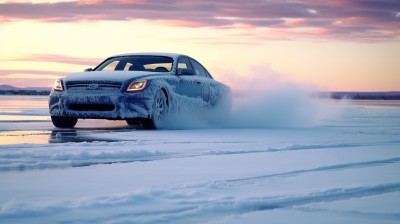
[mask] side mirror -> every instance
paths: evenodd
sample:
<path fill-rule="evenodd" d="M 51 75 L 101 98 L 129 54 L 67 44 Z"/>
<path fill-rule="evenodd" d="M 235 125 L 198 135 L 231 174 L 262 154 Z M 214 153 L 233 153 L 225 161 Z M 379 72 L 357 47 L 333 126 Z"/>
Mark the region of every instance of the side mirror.
<path fill-rule="evenodd" d="M 89 72 L 94 70 L 92 68 L 88 68 L 83 71 L 85 72 Z"/>
<path fill-rule="evenodd" d="M 195 75 L 194 71 L 190 69 L 178 69 L 178 75 Z"/>

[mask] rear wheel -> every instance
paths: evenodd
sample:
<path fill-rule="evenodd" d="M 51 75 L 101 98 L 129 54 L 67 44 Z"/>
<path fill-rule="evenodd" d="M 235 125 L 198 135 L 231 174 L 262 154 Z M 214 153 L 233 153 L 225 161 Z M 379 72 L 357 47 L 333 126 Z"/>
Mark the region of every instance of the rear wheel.
<path fill-rule="evenodd" d="M 51 116 L 51 118 L 52 122 L 55 127 L 64 128 L 73 128 L 76 124 L 78 120 L 77 118 L 67 117 Z"/>
<path fill-rule="evenodd" d="M 163 90 L 158 90 L 154 98 L 154 101 L 152 107 L 152 113 L 150 119 L 146 119 L 142 121 L 142 127 L 145 129 L 159 129 L 164 127 L 165 125 L 165 121 L 168 114 L 169 109 L 166 95 Z"/>
<path fill-rule="evenodd" d="M 140 128 L 142 127 L 142 123 L 141 119 L 127 119 L 126 121 L 128 125 L 133 126 L 136 128 Z"/>
<path fill-rule="evenodd" d="M 139 125 L 140 125 L 140 121 L 137 119 L 127 119 L 126 121 L 128 125 L 134 125 L 132 126 Z"/>

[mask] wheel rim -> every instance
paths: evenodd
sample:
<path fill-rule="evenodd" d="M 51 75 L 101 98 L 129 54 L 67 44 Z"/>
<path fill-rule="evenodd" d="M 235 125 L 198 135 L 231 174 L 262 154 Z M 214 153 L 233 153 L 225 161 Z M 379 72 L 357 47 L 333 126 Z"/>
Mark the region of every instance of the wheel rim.
<path fill-rule="evenodd" d="M 159 91 L 156 95 L 154 104 L 153 105 L 153 120 L 154 124 L 158 129 L 162 123 L 163 122 L 167 112 L 167 107 L 166 98 L 163 92 Z"/>

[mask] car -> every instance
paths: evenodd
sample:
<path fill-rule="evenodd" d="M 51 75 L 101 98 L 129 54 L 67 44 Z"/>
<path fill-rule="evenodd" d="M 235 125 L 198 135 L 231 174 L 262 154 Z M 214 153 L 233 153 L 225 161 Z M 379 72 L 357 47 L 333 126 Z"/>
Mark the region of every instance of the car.
<path fill-rule="evenodd" d="M 160 129 L 165 128 L 169 117 L 180 119 L 180 115 L 193 113 L 203 115 L 206 123 L 213 119 L 222 119 L 230 111 L 231 103 L 231 91 L 228 86 L 214 79 L 206 68 L 193 58 L 182 54 L 168 53 L 147 53 L 135 53 L 115 55 L 106 59 L 93 69 L 89 68 L 82 72 L 70 74 L 63 78 L 56 79 L 49 97 L 49 111 L 53 125 L 60 128 L 73 128 L 77 123 L 78 119 L 96 119 L 125 120 L 130 125 L 135 125 L 145 129 Z M 185 119 L 183 115 L 181 119 Z"/>

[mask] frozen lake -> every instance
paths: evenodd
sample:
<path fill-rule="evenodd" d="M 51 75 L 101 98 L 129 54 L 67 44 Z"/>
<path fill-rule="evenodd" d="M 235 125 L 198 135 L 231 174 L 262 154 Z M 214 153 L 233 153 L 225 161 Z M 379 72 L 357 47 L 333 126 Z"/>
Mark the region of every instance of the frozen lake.
<path fill-rule="evenodd" d="M 308 120 L 304 113 L 299 116 L 289 116 L 284 113 L 295 108 L 286 105 L 283 110 L 274 113 L 274 125 L 209 128 L 196 128 L 185 130 L 162 130 L 152 131 L 136 130 L 122 121 L 80 120 L 75 129 L 57 129 L 52 126 L 47 109 L 47 97 L 0 96 L 0 223 L 213 223 L 217 224 L 274 223 L 400 223 L 400 101 L 375 101 L 329 102 L 335 112 L 307 124 L 298 121 Z M 261 113 L 246 113 L 256 119 Z M 317 115 L 307 112 L 312 117 Z M 264 123 L 273 122 L 267 119 Z"/>

